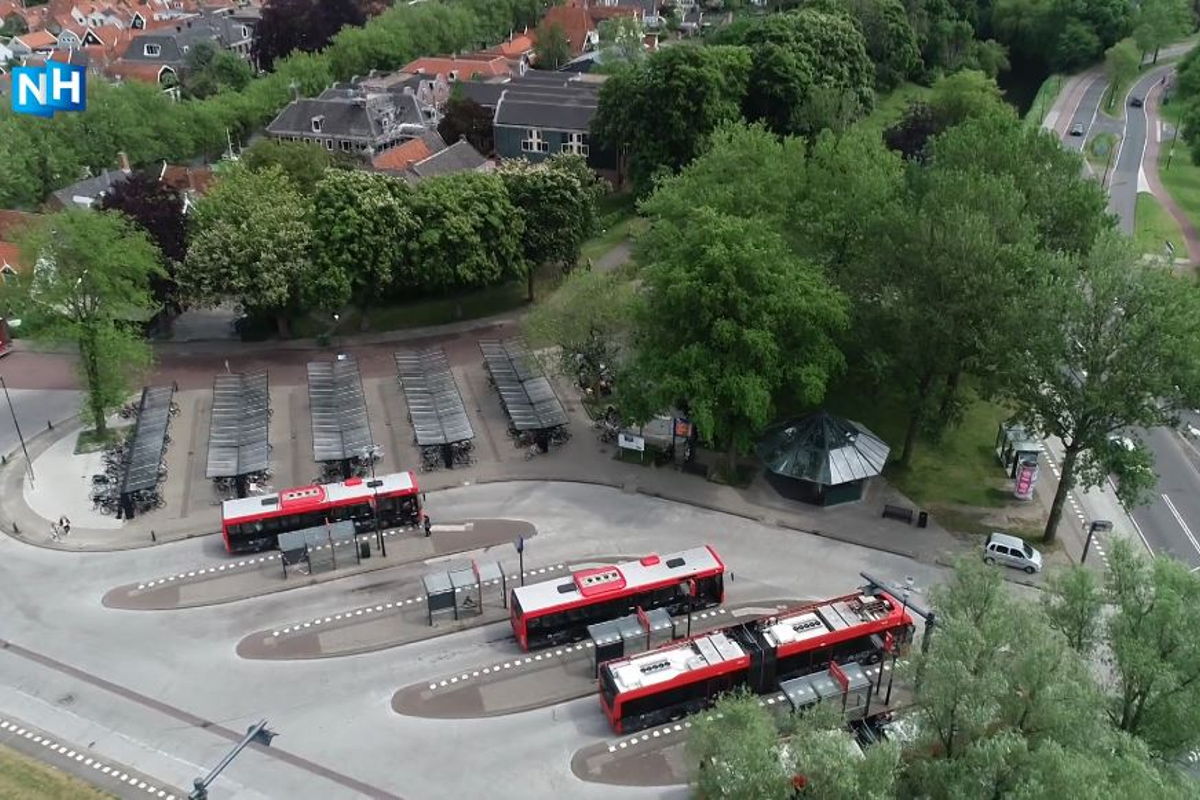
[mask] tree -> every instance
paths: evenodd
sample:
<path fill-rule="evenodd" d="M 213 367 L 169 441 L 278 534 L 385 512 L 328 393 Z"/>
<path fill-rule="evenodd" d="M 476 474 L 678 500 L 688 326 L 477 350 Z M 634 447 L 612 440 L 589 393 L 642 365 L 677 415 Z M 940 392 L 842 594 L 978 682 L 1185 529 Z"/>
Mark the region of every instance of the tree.
<path fill-rule="evenodd" d="M 536 63 L 540 69 L 549 70 L 556 70 L 571 60 L 572 54 L 571 44 L 562 26 L 556 23 L 540 26 L 536 33 L 534 54 Z"/>
<path fill-rule="evenodd" d="M 785 771 L 779 751 L 779 736 L 773 720 L 759 705 L 757 698 L 747 694 L 732 694 L 719 699 L 713 714 L 703 714 L 694 721 L 687 743 L 688 755 L 697 766 L 695 776 L 696 788 L 700 796 L 714 800 L 725 798 L 732 800 L 788 800 L 792 794 L 791 777 Z"/>
<path fill-rule="evenodd" d="M 927 101 L 915 101 L 910 104 L 901 120 L 884 131 L 884 138 L 890 148 L 913 160 L 924 161 L 930 140 L 938 134 L 969 119 L 976 119 L 992 116 L 1015 118 L 1013 107 L 1004 101 L 1002 93 L 994 79 L 977 70 L 961 70 L 953 74 L 941 77 L 934 83 Z"/>
<path fill-rule="evenodd" d="M 1047 615 L 1051 625 L 1064 635 L 1069 645 L 1083 656 L 1089 656 L 1100 640 L 1102 631 L 1100 613 L 1104 600 L 1103 586 L 1093 571 L 1080 567 L 1054 573 L 1050 577 L 1045 602 Z"/>
<path fill-rule="evenodd" d="M 567 276 L 561 286 L 547 298 L 534 306 L 524 320 L 523 329 L 530 344 L 534 349 L 557 348 L 557 372 L 582 383 L 594 396 L 598 396 L 599 383 L 605 373 L 613 368 L 619 357 L 621 344 L 629 331 L 634 295 L 633 283 L 611 272 L 576 270 Z"/>
<path fill-rule="evenodd" d="M 1142 54 L 1153 53 L 1153 62 L 1157 64 L 1160 48 L 1187 34 L 1193 23 L 1192 10 L 1186 0 L 1146 0 L 1137 6 L 1133 16 L 1133 37 Z"/>
<path fill-rule="evenodd" d="M 177 295 L 176 272 L 186 253 L 186 221 L 184 215 L 184 200 L 180 193 L 151 174 L 138 171 L 114 187 L 101 201 L 101 208 L 122 213 L 147 233 L 161 255 L 161 270 L 151 277 L 151 291 L 155 302 L 160 306 L 179 312 L 180 308 Z"/>
<path fill-rule="evenodd" d="M 183 89 L 192 98 L 203 98 L 227 89 L 240 91 L 253 79 L 254 73 L 249 64 L 238 54 L 228 50 L 220 49 L 212 42 L 200 41 L 195 44 L 187 56 L 187 66 L 183 80 Z"/>
<path fill-rule="evenodd" d="M 763 222 L 726 216 L 706 207 L 697 207 L 687 219 L 658 218 L 639 251 L 644 292 L 635 319 L 631 363 L 620 384 L 627 388 L 629 417 L 644 420 L 683 399 L 703 436 L 726 450 L 729 475 L 735 476 L 737 455 L 749 449 L 755 433 L 773 419 L 776 400 L 783 391 L 794 392 L 808 406 L 823 399 L 828 379 L 843 366 L 834 338 L 847 324 L 847 302 L 817 267 L 792 255 L 781 236 Z"/>
<path fill-rule="evenodd" d="M 276 61 L 297 50 L 304 52 L 314 52 L 323 49 L 344 26 L 361 26 L 367 20 L 358 0 L 269 0 L 263 8 L 260 22 L 255 26 L 252 55 L 260 69 L 271 71 Z"/>
<path fill-rule="evenodd" d="M 1135 554 L 1126 541 L 1117 539 L 1110 553 L 1109 595 L 1117 610 L 1109 623 L 1109 637 L 1119 683 L 1111 715 L 1115 725 L 1145 741 L 1153 751 L 1168 756 L 1179 755 L 1200 743 L 1200 623 L 1194 611 L 1200 601 L 1200 580 L 1181 563 L 1163 556 L 1150 561 Z"/>
<path fill-rule="evenodd" d="M 656 172 L 677 172 L 705 149 L 709 135 L 723 123 L 739 119 L 751 66 L 749 50 L 739 47 L 715 46 L 677 46 L 655 51 L 644 63 L 612 76 L 601 86 L 598 112 L 592 129 L 598 139 L 628 161 L 631 177 L 640 192 L 650 190 Z"/>
<path fill-rule="evenodd" d="M 863 750 L 848 730 L 835 705 L 822 704 L 799 713 L 785 716 L 780 723 L 784 736 L 784 744 L 780 751 L 786 774 L 803 779 L 804 789 L 800 796 L 808 800 L 842 800 L 847 797 L 862 800 L 890 800 L 896 796 L 896 784 L 900 774 L 900 747 L 894 742 L 879 742 Z M 760 713 L 770 718 L 771 712 L 759 706 Z"/>
<path fill-rule="evenodd" d="M 523 256 L 524 223 L 521 214 L 514 206 L 500 177 L 494 174 L 476 173 L 459 173 L 422 181 L 414 192 L 413 209 L 419 232 L 410 242 L 410 263 L 421 266 L 420 281 L 422 286 L 431 291 L 488 286 L 507 279 L 525 278 L 529 267 Z"/>
<path fill-rule="evenodd" d="M 1115 101 L 1118 89 L 1136 78 L 1140 69 L 1142 58 L 1142 54 L 1134 40 L 1130 38 L 1126 38 L 1111 46 L 1105 53 L 1105 70 L 1110 83 L 1107 107 L 1111 111 Z"/>
<path fill-rule="evenodd" d="M 110 411 L 121 404 L 153 358 L 137 325 L 157 310 L 150 293 L 151 280 L 160 274 L 161 257 L 145 233 L 123 215 L 71 209 L 45 218 L 41 223 L 22 232 L 21 249 L 23 262 L 36 265 L 31 276 L 14 287 L 6 283 L 0 290 L 11 297 L 34 338 L 49 342 L 75 344 L 79 351 L 78 368 L 85 386 L 84 417 L 101 437 L 107 433 L 106 419 Z"/>
<path fill-rule="evenodd" d="M 875 83 L 880 90 L 887 91 L 897 86 L 912 76 L 920 65 L 921 59 L 914 31 L 901 0 L 853 0 L 848 6 L 864 36 L 867 52 L 875 66 Z"/>
<path fill-rule="evenodd" d="M 522 159 L 506 162 L 498 171 L 513 205 L 519 212 L 524 222 L 523 246 L 525 259 L 530 266 L 528 273 L 528 300 L 534 301 L 534 274 L 537 267 L 544 264 L 557 264 L 565 270 L 571 269 L 578 260 L 580 247 L 596 228 L 596 206 L 602 190 L 596 177 L 580 156 L 556 155 L 536 166 Z"/>
<path fill-rule="evenodd" d="M 475 101 L 465 95 L 459 85 L 455 84 L 438 127 L 438 132 L 446 143 L 452 144 L 465 137 L 472 147 L 485 156 L 490 156 L 494 151 L 493 115 Z"/>
<path fill-rule="evenodd" d="M 301 194 L 277 165 L 256 172 L 240 164 L 227 169 L 207 196 L 200 200 L 194 213 L 192 243 L 178 279 L 183 296 L 201 305 L 233 298 L 240 302 L 248 313 L 273 316 L 280 336 L 289 336 L 288 317 L 308 307 L 336 308 L 344 303 L 350 289 L 345 272 L 313 269 L 312 201 Z"/>
<path fill-rule="evenodd" d="M 274 166 L 280 168 L 294 187 L 306 196 L 311 196 L 315 191 L 318 183 L 324 178 L 327 171 L 337 163 L 331 153 L 319 145 L 306 142 L 294 142 L 262 138 L 256 142 L 242 154 L 241 163 L 249 169 L 258 172 Z"/>
<path fill-rule="evenodd" d="M 1178 280 L 1161 267 L 1143 262 L 1117 232 L 1104 232 L 1088 252 L 1066 260 L 1039 281 L 1038 289 L 1047 324 L 1029 332 L 1025 348 L 1020 351 L 1009 392 L 1022 417 L 1041 435 L 1058 437 L 1064 448 L 1060 479 L 1045 530 L 1044 541 L 1053 542 L 1067 494 L 1076 484 L 1089 487 L 1101 484 L 1109 473 L 1112 451 L 1107 436 L 1128 428 L 1147 428 L 1170 423 L 1188 397 L 1195 397 L 1200 360 L 1194 344 L 1200 331 L 1200 299 L 1194 286 Z M 1122 480 L 1117 493 L 1127 504 L 1134 505 L 1147 487 L 1144 481 Z"/>
<path fill-rule="evenodd" d="M 410 262 L 410 251 L 404 244 L 417 234 L 417 221 L 412 209 L 412 191 L 406 182 L 388 176 L 353 170 L 330 170 L 317 185 L 314 198 L 313 235 L 316 247 L 315 266 L 319 271 L 346 275 L 349 281 L 351 298 L 361 311 L 363 329 L 367 327 L 367 310 L 395 285 L 408 289 L 419 287 L 421 282 L 417 265 Z"/>
<path fill-rule="evenodd" d="M 599 39 L 600 65 L 607 71 L 627 65 L 641 63 L 647 56 L 644 41 L 644 34 L 640 22 L 632 16 L 618 16 L 600 22 L 597 30 Z"/>

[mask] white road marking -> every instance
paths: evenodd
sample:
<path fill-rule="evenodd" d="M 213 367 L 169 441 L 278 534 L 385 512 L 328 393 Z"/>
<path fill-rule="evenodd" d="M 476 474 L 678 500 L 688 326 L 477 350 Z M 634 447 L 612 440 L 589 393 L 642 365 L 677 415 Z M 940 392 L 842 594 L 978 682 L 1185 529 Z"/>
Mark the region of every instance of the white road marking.
<path fill-rule="evenodd" d="M 1177 522 L 1181 527 L 1187 539 L 1200 555 L 1200 542 L 1198 542 L 1187 524 L 1167 494 L 1164 493 L 1160 495 L 1164 501 Z"/>

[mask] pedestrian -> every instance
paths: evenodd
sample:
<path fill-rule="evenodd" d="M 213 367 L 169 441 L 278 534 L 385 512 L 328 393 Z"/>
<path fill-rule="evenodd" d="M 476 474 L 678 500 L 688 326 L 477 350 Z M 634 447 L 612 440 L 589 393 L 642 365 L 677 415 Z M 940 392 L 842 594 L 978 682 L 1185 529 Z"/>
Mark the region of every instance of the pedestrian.
<path fill-rule="evenodd" d="M 70 520 L 64 515 L 59 518 L 58 525 L 61 531 L 61 535 L 64 537 L 69 534 L 71 526 Z"/>
<path fill-rule="evenodd" d="M 430 517 L 428 515 L 424 515 L 423 523 L 426 537 L 430 537 L 432 525 Z"/>

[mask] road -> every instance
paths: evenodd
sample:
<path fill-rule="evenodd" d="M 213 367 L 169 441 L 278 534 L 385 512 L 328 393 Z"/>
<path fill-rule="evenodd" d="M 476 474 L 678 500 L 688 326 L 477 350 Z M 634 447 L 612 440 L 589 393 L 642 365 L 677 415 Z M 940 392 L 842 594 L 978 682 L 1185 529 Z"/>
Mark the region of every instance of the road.
<path fill-rule="evenodd" d="M 1187 454 L 1188 445 L 1176 431 L 1160 428 L 1133 432 L 1153 454 L 1159 479 L 1149 503 L 1134 510 L 1132 516 L 1145 540 L 1155 552 L 1173 556 L 1193 568 L 1200 568 L 1200 472 Z M 1147 71 L 1128 91 L 1114 111 L 1123 115 L 1118 121 L 1099 112 L 1107 84 L 1102 74 L 1092 77 L 1070 119 L 1070 127 L 1081 123 L 1085 129 L 1084 136 L 1064 136 L 1064 145 L 1078 152 L 1093 136 L 1106 132 L 1123 133 L 1108 182 L 1111 211 L 1118 217 L 1121 230 L 1128 234 L 1133 233 L 1139 180 L 1149 132 L 1155 129 L 1155 120 L 1150 119 L 1146 107 L 1130 107 L 1129 98 L 1142 98 L 1174 68 L 1171 64 L 1162 64 Z M 1184 52 L 1192 45 L 1178 45 L 1164 49 L 1162 56 L 1169 58 Z M 1141 190 L 1149 190 L 1142 179 Z M 1193 420 L 1200 428 L 1200 418 Z"/>
<path fill-rule="evenodd" d="M 593 696 L 520 713 L 469 720 L 434 719 L 397 714 L 390 705 L 396 690 L 444 676 L 463 675 L 517 655 L 504 622 L 367 654 L 281 663 L 239 658 L 234 645 L 253 630 L 316 617 L 371 599 L 366 592 L 387 591 L 387 581 L 411 583 L 430 567 L 418 564 L 221 605 L 172 611 L 134 611 L 103 607 L 100 599 L 115 585 L 215 564 L 205 539 L 181 541 L 145 550 L 81 554 L 43 550 L 0 534 L 0 538 L 0 717 L 5 713 L 87 748 L 89 755 L 118 761 L 172 786 L 187 786 L 217 761 L 245 726 L 265 717 L 279 735 L 269 748 L 247 749 L 210 790 L 212 796 L 237 800 L 376 798 L 492 797 L 655 798 L 683 796 L 683 787 L 617 787 L 580 781 L 571 770 L 575 752 L 613 739 Z M 922 592 L 944 580 L 950 571 L 881 552 L 616 490 L 582 485 L 522 482 L 484 484 L 429 494 L 430 508 L 451 508 L 462 518 L 506 517 L 529 520 L 539 531 L 525 554 L 526 566 L 578 562 L 595 553 L 671 552 L 706 540 L 717 547 L 733 572 L 726 586 L 730 607 L 766 598 L 835 596 L 860 584 L 859 570 L 897 581 L 910 574 Z M 510 547 L 471 555 L 516 562 Z"/>

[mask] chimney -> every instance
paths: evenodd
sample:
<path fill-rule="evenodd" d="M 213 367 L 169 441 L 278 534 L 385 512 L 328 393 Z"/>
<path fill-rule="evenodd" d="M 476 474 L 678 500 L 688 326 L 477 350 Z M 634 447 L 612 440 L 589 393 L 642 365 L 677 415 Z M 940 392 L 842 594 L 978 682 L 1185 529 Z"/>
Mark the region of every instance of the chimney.
<path fill-rule="evenodd" d="M 117 154 L 120 170 L 127 175 L 131 173 L 131 167 L 126 153 L 122 151 Z"/>

